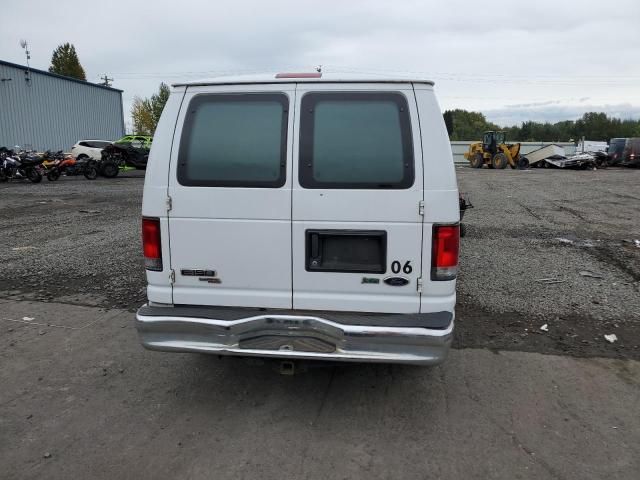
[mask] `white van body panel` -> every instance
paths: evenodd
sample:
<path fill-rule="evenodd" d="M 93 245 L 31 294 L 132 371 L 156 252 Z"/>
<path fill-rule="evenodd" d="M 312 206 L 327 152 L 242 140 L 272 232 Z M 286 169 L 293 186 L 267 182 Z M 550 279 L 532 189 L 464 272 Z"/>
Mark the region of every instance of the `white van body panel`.
<path fill-rule="evenodd" d="M 157 127 L 146 173 L 142 215 L 159 220 L 162 245 L 162 271 L 146 271 L 148 303 L 137 312 L 136 324 L 143 346 L 156 350 L 299 359 L 329 359 L 347 361 L 392 362 L 431 365 L 444 361 L 453 337 L 456 280 L 431 280 L 433 226 L 437 224 L 454 225 L 460 223 L 459 198 L 448 134 L 430 81 L 423 80 L 324 74 L 320 77 L 276 78 L 272 76 L 224 78 L 175 85 Z M 406 188 L 308 188 L 301 182 L 301 120 L 304 95 L 343 92 L 401 94 L 407 105 L 414 164 L 414 182 Z M 180 145 L 191 100 L 202 95 L 266 94 L 281 93 L 288 98 L 285 181 L 281 187 L 260 188 L 181 185 L 178 179 Z M 359 273 L 341 270 L 314 271 L 308 267 L 307 231 L 386 232 L 386 264 L 384 273 Z M 392 276 L 408 281 L 404 286 L 384 283 Z M 215 275 L 182 274 L 195 269 L 213 271 Z M 399 272 L 392 271 L 394 261 L 401 267 Z"/>
<path fill-rule="evenodd" d="M 459 196 L 455 174 L 454 164 L 445 124 L 432 86 L 419 85 L 414 88 L 421 121 L 422 140 L 425 147 L 423 153 L 423 162 L 425 170 L 423 241 L 422 249 L 423 253 L 423 290 L 421 296 L 421 312 L 431 312 L 454 309 L 456 301 L 455 289 L 456 281 L 432 281 L 430 277 L 432 242 L 432 229 L 434 224 L 454 224 L 459 222 L 460 216 L 458 200 Z"/>
<path fill-rule="evenodd" d="M 291 176 L 288 170 L 285 185 L 279 188 L 244 188 L 183 186 L 179 184 L 177 176 L 179 145 L 186 113 L 191 101 L 198 95 L 215 94 L 227 95 L 272 92 L 287 95 L 289 103 L 287 144 L 293 133 L 292 107 L 295 99 L 295 84 L 261 85 L 254 89 L 246 86 L 226 85 L 188 88 L 179 116 L 169 170 L 168 194 L 172 199 L 172 207 L 169 216 L 171 251 L 171 267 L 175 272 L 173 304 L 233 306 L 276 308 L 291 308 Z M 221 283 L 209 283 L 194 276 L 181 275 L 182 269 L 209 269 L 215 271 Z M 287 166 L 291 165 L 291 149 L 287 148 Z"/>
<path fill-rule="evenodd" d="M 146 169 L 142 210 L 142 217 L 152 217 L 160 219 L 161 233 L 163 242 L 162 255 L 163 271 L 146 270 L 147 284 L 147 297 L 150 302 L 161 304 L 173 304 L 170 268 L 169 228 L 168 224 L 167 195 L 168 170 L 174 138 L 174 131 L 186 87 L 177 87 L 172 92 L 165 106 L 157 127 L 156 131 L 162 133 L 156 136 L 152 144 Z"/>
<path fill-rule="evenodd" d="M 419 209 L 420 202 L 423 198 L 422 156 L 419 123 L 412 84 L 327 84 L 298 84 L 296 109 L 303 115 L 301 104 L 306 93 L 331 92 L 381 92 L 399 94 L 405 97 L 410 113 L 414 162 L 414 181 L 412 187 L 405 189 L 362 189 L 334 188 L 308 189 L 299 185 L 300 121 L 296 123 L 293 139 L 293 212 L 292 217 L 293 257 L 293 309 L 323 310 L 329 305 L 332 310 L 343 311 L 417 313 L 420 307 L 417 280 L 421 275 L 422 218 Z M 305 267 L 305 232 L 309 229 L 364 230 L 387 231 L 387 271 L 381 274 L 307 271 Z M 395 276 L 408 279 L 407 285 L 394 287 L 385 284 L 383 279 Z M 408 262 L 412 270 L 410 274 L 391 272 L 391 265 L 396 260 L 402 267 Z M 378 279 L 378 284 L 363 284 L 363 277 Z"/>

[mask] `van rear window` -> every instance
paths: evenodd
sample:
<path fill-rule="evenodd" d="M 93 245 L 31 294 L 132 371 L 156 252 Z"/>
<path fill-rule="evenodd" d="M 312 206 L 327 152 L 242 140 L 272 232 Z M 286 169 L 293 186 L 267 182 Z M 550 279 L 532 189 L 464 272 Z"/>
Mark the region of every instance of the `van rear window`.
<path fill-rule="evenodd" d="M 304 188 L 409 188 L 414 183 L 414 160 L 410 120 L 406 97 L 400 93 L 386 92 L 319 92 L 306 94 L 302 99 L 301 118 L 299 181 Z"/>
<path fill-rule="evenodd" d="M 217 94 L 195 96 L 189 105 L 181 139 L 178 163 L 178 182 L 186 186 L 259 187 L 281 187 L 286 181 L 286 143 L 288 119 L 288 97 L 283 94 Z"/>

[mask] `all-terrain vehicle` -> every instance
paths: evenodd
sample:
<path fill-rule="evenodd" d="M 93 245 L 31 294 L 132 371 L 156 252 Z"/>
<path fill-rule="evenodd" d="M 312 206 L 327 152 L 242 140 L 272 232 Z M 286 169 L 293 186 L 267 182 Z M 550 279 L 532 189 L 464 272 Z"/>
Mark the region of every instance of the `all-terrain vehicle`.
<path fill-rule="evenodd" d="M 137 169 L 145 169 L 146 167 L 153 137 L 138 135 L 130 135 L 121 138 L 112 144 L 105 147 L 102 152 L 102 156 L 100 168 L 100 173 L 109 178 L 117 176 L 118 172 L 120 168 L 128 165 Z"/>
<path fill-rule="evenodd" d="M 86 156 L 80 159 L 70 158 L 72 157 L 65 158 L 61 151 L 53 155 L 49 152 L 45 152 L 44 157 L 49 158 L 54 157 L 53 164 L 48 164 L 46 176 L 49 181 L 55 181 L 59 179 L 61 175 L 70 176 L 83 175 L 90 180 L 95 180 L 98 175 L 98 170 L 96 161 Z"/>

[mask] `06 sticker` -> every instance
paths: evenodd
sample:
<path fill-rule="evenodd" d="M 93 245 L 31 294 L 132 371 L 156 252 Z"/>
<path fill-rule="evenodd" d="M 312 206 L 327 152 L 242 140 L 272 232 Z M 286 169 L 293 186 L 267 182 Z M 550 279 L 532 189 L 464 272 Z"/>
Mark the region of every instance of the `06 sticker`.
<path fill-rule="evenodd" d="M 394 274 L 398 274 L 402 271 L 404 274 L 408 275 L 412 273 L 413 269 L 411 263 L 411 261 L 406 261 L 403 266 L 400 261 L 396 260 L 392 262 L 391 266 L 391 270 Z"/>

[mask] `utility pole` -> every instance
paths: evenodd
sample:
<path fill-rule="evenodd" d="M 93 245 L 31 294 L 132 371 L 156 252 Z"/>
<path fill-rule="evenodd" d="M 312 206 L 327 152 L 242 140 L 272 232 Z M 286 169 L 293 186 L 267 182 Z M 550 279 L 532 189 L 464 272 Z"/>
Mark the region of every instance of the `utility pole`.
<path fill-rule="evenodd" d="M 103 81 L 104 82 L 100 84 L 107 87 L 111 87 L 111 82 L 115 79 L 113 78 L 109 78 L 106 73 L 104 76 L 100 77 Z"/>
<path fill-rule="evenodd" d="M 27 63 L 27 69 L 25 72 L 25 80 L 27 83 L 31 80 L 30 73 L 30 54 L 31 52 L 29 51 L 28 42 L 25 40 L 20 40 L 20 46 L 24 49 L 26 57 Z"/>

